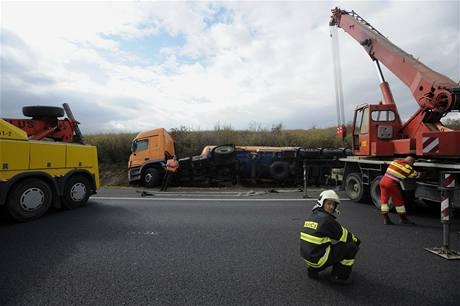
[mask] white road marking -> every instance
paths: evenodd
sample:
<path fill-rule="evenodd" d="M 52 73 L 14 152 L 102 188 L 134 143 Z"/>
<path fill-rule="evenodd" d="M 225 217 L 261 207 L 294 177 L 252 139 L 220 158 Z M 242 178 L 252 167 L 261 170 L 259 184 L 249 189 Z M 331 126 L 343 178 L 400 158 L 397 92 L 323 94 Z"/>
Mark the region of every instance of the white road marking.
<path fill-rule="evenodd" d="M 148 235 L 155 236 L 159 235 L 159 232 L 137 232 L 131 231 L 127 233 L 130 235 Z"/>
<path fill-rule="evenodd" d="M 271 199 L 249 198 L 242 198 L 236 199 L 222 198 L 218 199 L 214 198 L 169 198 L 147 197 L 140 198 L 126 197 L 91 197 L 91 199 L 96 200 L 132 200 L 137 201 L 135 200 L 142 201 L 212 201 L 235 202 L 247 201 L 264 202 L 278 202 L 301 201 L 315 201 L 318 199 L 314 198 L 301 199 L 297 198 L 291 199 L 287 198 Z M 350 199 L 339 199 L 342 201 L 348 200 Z"/>
<path fill-rule="evenodd" d="M 293 190 L 273 189 L 276 191 L 272 192 L 267 190 L 263 190 L 229 191 L 189 191 L 191 192 L 183 191 L 169 191 L 163 192 L 156 190 L 151 190 L 145 189 L 147 190 L 136 190 L 136 193 L 140 193 L 144 192 L 149 194 L 160 195 L 223 195 L 221 194 L 230 195 L 237 195 L 248 194 L 250 195 L 256 193 L 270 194 L 271 193 L 275 194 L 278 193 L 304 193 L 297 189 Z M 309 187 L 308 192 L 315 192 L 322 191 L 325 189 L 310 189 Z"/>

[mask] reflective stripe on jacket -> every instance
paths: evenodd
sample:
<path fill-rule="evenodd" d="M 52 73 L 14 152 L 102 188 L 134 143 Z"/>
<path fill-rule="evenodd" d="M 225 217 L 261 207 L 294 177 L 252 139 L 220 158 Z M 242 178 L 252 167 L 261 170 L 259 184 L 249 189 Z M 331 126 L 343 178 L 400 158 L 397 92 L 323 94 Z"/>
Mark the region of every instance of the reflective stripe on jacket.
<path fill-rule="evenodd" d="M 316 268 L 322 267 L 327 260 L 329 255 L 331 244 L 338 242 L 344 242 L 357 241 L 356 237 L 344 227 L 339 224 L 335 219 L 336 218 L 323 210 L 324 209 L 320 207 L 315 209 L 306 221 L 305 221 L 303 229 L 300 234 L 300 249 L 301 255 L 309 266 Z"/>
<path fill-rule="evenodd" d="M 178 161 L 173 159 L 169 159 L 167 162 L 166 166 L 166 170 L 170 172 L 176 172 L 179 166 L 179 165 Z"/>
<path fill-rule="evenodd" d="M 390 164 L 387 169 L 385 175 L 386 176 L 391 179 L 398 182 L 405 179 L 409 177 L 414 177 L 417 173 L 410 164 L 409 164 L 404 160 L 395 160 L 390 163 Z"/>

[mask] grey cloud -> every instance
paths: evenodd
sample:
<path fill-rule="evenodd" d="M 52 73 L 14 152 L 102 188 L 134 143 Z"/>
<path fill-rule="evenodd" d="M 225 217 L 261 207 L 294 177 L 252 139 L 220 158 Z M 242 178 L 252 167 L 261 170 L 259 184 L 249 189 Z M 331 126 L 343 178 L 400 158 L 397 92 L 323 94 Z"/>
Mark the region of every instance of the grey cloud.
<path fill-rule="evenodd" d="M 70 60 L 64 67 L 70 71 L 83 73 L 89 76 L 92 81 L 103 85 L 106 84 L 109 79 L 109 77 L 100 66 L 90 62 L 79 60 Z"/>
<path fill-rule="evenodd" d="M 20 62 L 6 52 L 2 52 L 0 56 L 1 68 L 1 86 L 3 91 L 9 77 L 14 77 L 19 79 L 25 83 L 44 86 L 53 84 L 56 81 L 50 77 L 39 72 L 33 64 L 28 65 L 24 63 L 36 63 L 36 59 L 30 47 L 18 36 L 11 31 L 4 29 L 0 31 L 2 46 L 4 50 L 8 47 L 20 52 L 24 57 L 24 61 Z"/>
<path fill-rule="evenodd" d="M 76 119 L 81 123 L 80 127 L 84 133 L 99 131 L 110 131 L 110 127 L 106 124 L 111 121 L 124 120 L 132 119 L 132 117 L 121 109 L 115 109 L 110 106 L 114 104 L 112 100 L 107 100 L 106 106 L 101 106 L 101 102 L 105 98 L 74 92 L 59 92 L 40 94 L 35 94 L 30 91 L 19 88 L 13 89 L 9 88 L 1 91 L 1 117 L 8 118 L 23 118 L 22 111 L 22 106 L 37 105 L 62 106 L 62 103 L 69 103 Z M 131 103 L 135 104 L 138 102 L 131 99 Z"/>
<path fill-rule="evenodd" d="M 28 47 L 26 43 L 18 36 L 13 32 L 7 29 L 1 29 L 0 32 L 0 39 L 2 43 L 3 47 L 4 46 L 8 45 L 16 48 L 24 49 L 28 49 Z"/>

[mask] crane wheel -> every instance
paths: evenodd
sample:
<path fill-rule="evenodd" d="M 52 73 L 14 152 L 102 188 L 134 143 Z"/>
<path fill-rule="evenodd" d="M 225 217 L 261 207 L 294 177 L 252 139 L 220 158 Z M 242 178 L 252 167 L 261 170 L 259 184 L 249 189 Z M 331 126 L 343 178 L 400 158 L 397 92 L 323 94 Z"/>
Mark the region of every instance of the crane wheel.
<path fill-rule="evenodd" d="M 370 187 L 370 192 L 372 204 L 374 205 L 376 209 L 380 210 L 381 208 L 380 197 L 381 193 L 379 184 L 381 179 L 382 179 L 383 175 L 379 175 L 372 180 Z M 388 205 L 391 212 L 395 209 L 390 197 Z"/>
<path fill-rule="evenodd" d="M 347 195 L 351 200 L 359 202 L 364 202 L 364 203 L 369 201 L 369 191 L 367 187 L 363 184 L 362 177 L 360 173 L 351 173 L 346 177 L 345 184 L 345 191 Z"/>

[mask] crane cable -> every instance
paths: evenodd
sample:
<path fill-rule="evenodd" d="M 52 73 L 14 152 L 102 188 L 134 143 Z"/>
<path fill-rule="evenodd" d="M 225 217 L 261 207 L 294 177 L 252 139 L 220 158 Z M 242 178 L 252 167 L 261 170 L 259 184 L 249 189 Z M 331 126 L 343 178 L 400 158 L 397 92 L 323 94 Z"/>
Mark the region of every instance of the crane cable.
<path fill-rule="evenodd" d="M 337 116 L 337 120 L 338 126 L 345 126 L 345 117 L 344 108 L 343 89 L 341 68 L 338 35 L 337 26 L 330 26 L 330 36 L 332 39 L 332 47 L 334 75 L 334 81 L 336 101 Z"/>

